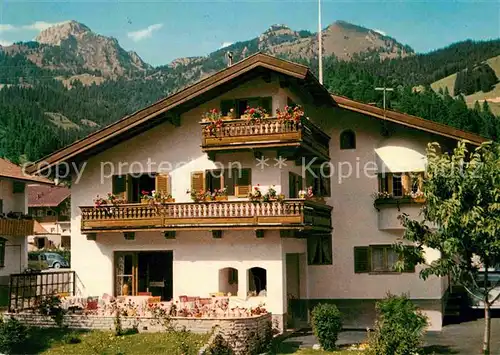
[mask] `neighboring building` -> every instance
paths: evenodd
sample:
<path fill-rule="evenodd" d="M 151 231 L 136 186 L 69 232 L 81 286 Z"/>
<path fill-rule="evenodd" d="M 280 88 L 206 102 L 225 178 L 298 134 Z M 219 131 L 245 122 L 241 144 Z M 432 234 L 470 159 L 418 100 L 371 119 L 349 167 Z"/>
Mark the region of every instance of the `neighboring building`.
<path fill-rule="evenodd" d="M 28 187 L 28 212 L 35 220 L 39 222 L 43 230 L 35 234 L 28 237 L 28 247 L 29 251 L 43 249 L 53 249 L 57 248 L 70 249 L 70 223 L 70 191 L 68 187 L 63 187 L 40 185 L 33 185 Z"/>
<path fill-rule="evenodd" d="M 64 161 L 85 169 L 80 177 L 74 174 L 71 192 L 71 228 L 72 264 L 88 295 L 152 293 L 166 299 L 185 295 L 206 297 L 217 292 L 231 295 L 231 301 L 254 304 L 263 302 L 280 324 L 287 320 L 307 320 L 305 309 L 319 302 L 335 302 L 346 315 L 345 327 L 373 326 L 375 301 L 390 292 L 396 294 L 406 293 L 430 316 L 432 330 L 441 329 L 447 278 L 432 277 L 425 281 L 418 276 L 419 268 L 402 273 L 393 272 L 397 256 L 390 247 L 404 232 L 397 218 L 403 211 L 417 218 L 421 203 L 418 192 L 427 142 L 439 141 L 444 151 L 455 147 L 457 139 L 466 139 L 475 145 L 485 140 L 476 135 L 420 118 L 381 109 L 329 94 L 307 67 L 258 53 L 123 119 L 45 158 L 38 172 L 53 168 Z M 308 119 L 301 119 L 300 124 L 274 118 L 252 121 L 239 119 L 224 121 L 221 128 L 200 122 L 205 112 L 217 107 L 226 115 L 232 108 L 237 118 L 248 107 L 263 106 L 273 113 L 291 103 L 301 104 Z M 192 203 L 186 190 L 217 189 L 224 186 L 228 189 L 229 201 Z M 286 197 L 283 202 L 251 203 L 247 194 L 259 186 L 264 193 L 272 186 Z M 172 195 L 175 201 L 156 205 L 141 204 L 142 190 L 156 190 Z M 129 203 L 94 206 L 94 199 L 111 192 Z M 318 201 L 296 198 L 305 186 L 312 186 Z M 302 157 L 307 163 L 316 158 L 313 171 L 303 174 Z M 388 191 L 394 198 L 373 199 L 378 192 Z M 315 176 L 321 163 L 329 163 L 324 175 Z M 231 162 L 239 162 L 238 175 L 233 174 Z M 436 257 L 436 252 L 428 250 L 429 261 Z M 347 178 L 348 164 L 353 170 Z"/>
<path fill-rule="evenodd" d="M 0 293 L 3 293 L 8 287 L 9 275 L 13 273 L 21 273 L 27 266 L 27 244 L 26 237 L 34 232 L 35 227 L 33 219 L 27 214 L 28 210 L 27 199 L 27 186 L 31 184 L 51 184 L 50 181 L 44 178 L 24 174 L 20 167 L 4 159 L 0 159 Z M 4 301 L 3 294 L 0 298 Z"/>

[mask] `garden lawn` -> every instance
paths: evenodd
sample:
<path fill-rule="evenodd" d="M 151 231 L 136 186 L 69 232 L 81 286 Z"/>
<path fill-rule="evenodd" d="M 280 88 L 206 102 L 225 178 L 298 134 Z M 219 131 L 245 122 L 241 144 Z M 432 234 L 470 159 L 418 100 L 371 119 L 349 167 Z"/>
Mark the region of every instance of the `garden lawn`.
<path fill-rule="evenodd" d="M 274 352 L 278 355 L 292 354 L 297 355 L 361 355 L 364 353 L 361 351 L 347 350 L 343 349 L 330 352 L 321 350 L 316 350 L 309 348 L 299 348 L 297 344 L 292 342 L 283 342 L 278 345 L 276 351 Z"/>
<path fill-rule="evenodd" d="M 113 332 L 96 331 L 82 332 L 72 332 L 67 330 L 55 329 L 39 329 L 32 329 L 30 333 L 30 340 L 24 350 L 28 353 L 35 353 L 49 355 L 63 354 L 67 355 L 98 354 L 103 355 L 107 354 L 112 355 L 123 354 L 152 355 L 161 354 L 182 355 L 193 355 L 197 354 L 199 350 L 208 340 L 210 334 L 195 334 L 188 332 L 150 333 L 144 333 L 115 336 Z M 73 344 L 69 343 L 69 338 L 75 338 L 74 336 L 70 337 L 68 334 L 74 335 L 82 341 L 79 343 Z"/>

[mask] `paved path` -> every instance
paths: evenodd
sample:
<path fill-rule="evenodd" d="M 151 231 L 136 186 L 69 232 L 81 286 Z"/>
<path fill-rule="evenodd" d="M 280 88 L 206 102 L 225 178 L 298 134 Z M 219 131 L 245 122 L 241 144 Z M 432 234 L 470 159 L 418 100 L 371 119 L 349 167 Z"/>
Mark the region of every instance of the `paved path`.
<path fill-rule="evenodd" d="M 475 355 L 480 355 L 481 353 L 484 325 L 484 319 L 478 319 L 462 323 L 446 325 L 441 332 L 428 332 L 425 337 L 425 344 L 426 354 L 452 354 Z M 310 330 L 305 330 L 297 333 L 284 341 L 293 344 L 302 348 L 311 348 L 317 341 Z M 366 332 L 362 331 L 345 331 L 340 334 L 337 344 L 340 345 L 359 343 L 366 340 Z M 491 355 L 500 355 L 500 318 L 494 318 L 492 321 L 491 344 Z"/>

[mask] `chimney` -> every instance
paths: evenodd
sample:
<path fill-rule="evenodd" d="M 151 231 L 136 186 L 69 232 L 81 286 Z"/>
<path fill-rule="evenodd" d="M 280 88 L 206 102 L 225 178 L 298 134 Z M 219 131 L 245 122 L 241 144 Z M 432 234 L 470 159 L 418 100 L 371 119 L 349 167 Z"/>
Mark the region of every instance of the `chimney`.
<path fill-rule="evenodd" d="M 233 53 L 231 51 L 227 51 L 226 53 L 227 61 L 227 65 L 228 67 L 232 66 L 233 62 Z"/>

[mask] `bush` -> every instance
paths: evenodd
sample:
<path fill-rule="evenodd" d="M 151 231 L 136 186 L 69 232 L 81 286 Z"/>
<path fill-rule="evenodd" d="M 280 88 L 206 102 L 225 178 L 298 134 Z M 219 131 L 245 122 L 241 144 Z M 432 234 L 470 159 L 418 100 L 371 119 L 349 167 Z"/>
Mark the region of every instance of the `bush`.
<path fill-rule="evenodd" d="M 415 353 L 422 343 L 424 332 L 427 325 L 427 319 L 405 295 L 400 296 L 388 295 L 385 299 L 378 302 L 376 306 L 377 314 L 377 318 L 374 332 L 369 335 L 369 346 L 368 355 L 374 355 L 382 354 L 389 355 L 410 355 Z"/>
<path fill-rule="evenodd" d="M 0 320 L 0 352 L 10 354 L 21 353 L 28 336 L 28 331 L 27 327 L 16 319 L 11 318 L 6 321 Z"/>
<path fill-rule="evenodd" d="M 214 338 L 212 342 L 206 350 L 205 349 L 204 355 L 230 355 L 234 354 L 230 346 L 223 337 L 219 334 L 217 334 Z"/>
<path fill-rule="evenodd" d="M 335 344 L 338 338 L 338 335 L 342 328 L 341 314 L 337 307 L 333 304 L 319 304 L 312 310 L 312 325 L 313 331 L 323 349 L 327 351 L 335 350 Z"/>
<path fill-rule="evenodd" d="M 63 338 L 62 339 L 63 343 L 68 344 L 77 344 L 81 342 L 82 341 L 79 334 L 75 332 L 70 332 L 72 333 L 65 334 Z"/>

